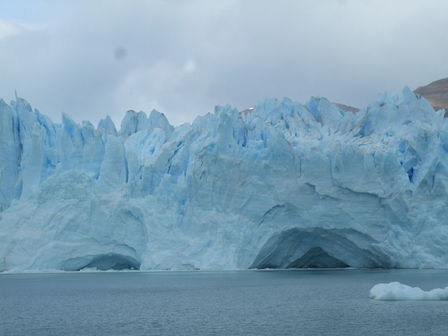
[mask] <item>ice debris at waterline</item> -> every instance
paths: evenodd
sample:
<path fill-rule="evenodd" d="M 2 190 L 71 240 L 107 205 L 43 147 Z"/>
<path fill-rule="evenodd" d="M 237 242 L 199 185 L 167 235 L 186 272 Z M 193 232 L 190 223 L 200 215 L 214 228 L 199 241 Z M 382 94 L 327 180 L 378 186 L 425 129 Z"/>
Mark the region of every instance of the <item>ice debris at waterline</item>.
<path fill-rule="evenodd" d="M 374 286 L 370 291 L 369 298 L 377 300 L 391 301 L 414 300 L 448 300 L 448 287 L 441 289 L 439 288 L 428 291 L 425 291 L 418 287 L 411 287 L 407 285 L 402 284 L 398 282 L 392 282 L 390 283 L 381 283 Z"/>
<path fill-rule="evenodd" d="M 448 267 L 448 256 L 446 252 L 448 207 L 448 121 L 425 100 L 406 89 L 398 96 L 386 94 L 356 114 L 342 110 L 323 98 L 312 98 L 305 106 L 287 99 L 267 99 L 244 114 L 229 106 L 217 107 L 213 113 L 197 117 L 193 123 L 172 127 L 162 113 L 127 112 L 118 131 L 110 118 L 103 119 L 97 127 L 86 121 L 78 124 L 64 114 L 61 124 L 55 123 L 20 98 L 8 104 L 0 100 L 0 271 L 111 269 L 225 269 L 327 267 Z"/>

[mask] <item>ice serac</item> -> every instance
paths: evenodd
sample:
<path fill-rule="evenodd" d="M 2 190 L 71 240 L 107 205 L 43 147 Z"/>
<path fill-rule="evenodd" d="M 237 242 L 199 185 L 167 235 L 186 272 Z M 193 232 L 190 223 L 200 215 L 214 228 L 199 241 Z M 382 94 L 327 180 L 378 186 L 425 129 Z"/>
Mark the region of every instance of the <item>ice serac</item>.
<path fill-rule="evenodd" d="M 110 118 L 103 119 L 96 128 L 89 122 L 77 123 L 65 114 L 60 124 L 52 122 L 20 97 L 8 104 L 0 100 L 0 271 L 110 269 L 223 269 L 333 267 L 448 267 L 448 257 L 445 244 L 448 239 L 448 120 L 443 118 L 444 111 L 434 111 L 429 103 L 406 88 L 400 95 L 385 94 L 355 114 L 339 108 L 324 98 L 313 98 L 303 105 L 288 99 L 267 99 L 243 113 L 229 106 L 222 106 L 188 124 L 172 127 L 162 112 L 127 112 L 118 131 Z"/>
<path fill-rule="evenodd" d="M 143 130 L 152 130 L 156 128 L 160 128 L 167 133 L 171 133 L 173 129 L 164 115 L 156 110 L 152 110 L 149 117 L 143 112 L 137 112 L 129 110 L 126 114 L 121 124 L 120 134 L 125 137 L 131 136 L 133 134 Z"/>
<path fill-rule="evenodd" d="M 117 136 L 117 131 L 115 125 L 109 115 L 105 118 L 100 120 L 100 121 L 98 124 L 98 130 L 104 134 L 113 135 Z"/>
<path fill-rule="evenodd" d="M 16 115 L 11 107 L 2 100 L 0 100 L 0 158 L 2 158 L 0 161 L 0 212 L 10 206 L 12 200 L 20 196 L 20 183 L 18 179 L 20 164 L 21 148 L 19 142 L 19 127 Z"/>

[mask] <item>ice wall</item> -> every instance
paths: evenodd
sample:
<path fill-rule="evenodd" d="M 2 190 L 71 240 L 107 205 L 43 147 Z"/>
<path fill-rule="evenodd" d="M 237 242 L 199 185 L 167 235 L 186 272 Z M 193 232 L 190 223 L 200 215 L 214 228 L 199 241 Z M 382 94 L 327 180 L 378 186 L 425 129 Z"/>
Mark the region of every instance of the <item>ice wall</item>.
<path fill-rule="evenodd" d="M 223 269 L 281 267 L 448 267 L 448 256 L 446 252 L 448 207 L 448 125 L 442 111 L 435 112 L 428 102 L 406 89 L 398 96 L 387 94 L 355 114 L 341 110 L 323 98 L 313 98 L 304 105 L 285 99 L 266 99 L 247 113 L 241 113 L 229 106 L 217 107 L 214 112 L 197 118 L 193 123 L 172 127 L 162 113 L 127 112 L 118 131 L 110 118 L 103 119 L 97 127 L 88 122 L 78 124 L 65 115 L 61 124 L 54 123 L 20 98 L 10 103 L 0 102 L 0 271 L 98 268 L 183 269 Z"/>

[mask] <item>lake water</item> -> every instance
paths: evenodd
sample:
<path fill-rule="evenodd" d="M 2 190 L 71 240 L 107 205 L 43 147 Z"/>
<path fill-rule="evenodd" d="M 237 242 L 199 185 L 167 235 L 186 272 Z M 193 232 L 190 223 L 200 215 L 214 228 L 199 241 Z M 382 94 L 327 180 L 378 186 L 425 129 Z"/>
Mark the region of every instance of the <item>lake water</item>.
<path fill-rule="evenodd" d="M 302 270 L 298 271 L 186 272 L 122 272 L 35 274 L 0 274 L 0 335 L 273 335 L 448 335 L 448 302 L 381 302 L 370 300 L 368 294 L 371 287 L 378 282 L 397 281 L 426 289 L 448 286 L 448 271 L 420 270 Z"/>

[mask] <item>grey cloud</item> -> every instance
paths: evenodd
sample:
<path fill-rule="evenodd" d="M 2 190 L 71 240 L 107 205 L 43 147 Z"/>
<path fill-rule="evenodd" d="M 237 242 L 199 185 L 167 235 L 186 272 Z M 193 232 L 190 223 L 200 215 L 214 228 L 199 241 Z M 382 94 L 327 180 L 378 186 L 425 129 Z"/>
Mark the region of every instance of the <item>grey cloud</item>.
<path fill-rule="evenodd" d="M 445 25 L 446 2 L 433 0 L 423 1 L 349 1 L 332 0 L 320 1 L 254 1 L 182 1 L 80 1 L 65 7 L 57 5 L 50 21 L 47 14 L 39 29 L 29 29 L 13 36 L 0 39 L 0 97 L 11 98 L 15 89 L 41 111 L 58 120 L 62 111 L 72 115 L 75 120 L 89 119 L 95 122 L 109 113 L 117 123 L 127 109 L 148 110 L 156 108 L 164 112 L 175 125 L 192 119 L 213 109 L 213 105 L 230 103 L 241 109 L 256 103 L 265 97 L 288 97 L 304 102 L 312 95 L 326 96 L 333 101 L 360 106 L 370 103 L 383 90 L 399 91 L 404 85 L 417 86 L 447 75 L 446 59 L 448 47 Z"/>

